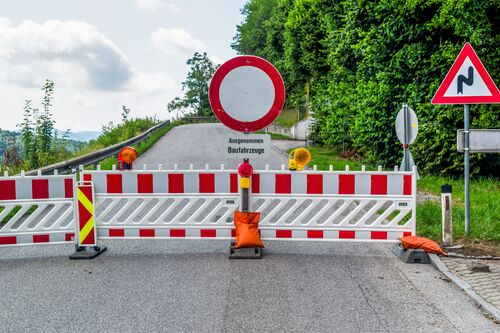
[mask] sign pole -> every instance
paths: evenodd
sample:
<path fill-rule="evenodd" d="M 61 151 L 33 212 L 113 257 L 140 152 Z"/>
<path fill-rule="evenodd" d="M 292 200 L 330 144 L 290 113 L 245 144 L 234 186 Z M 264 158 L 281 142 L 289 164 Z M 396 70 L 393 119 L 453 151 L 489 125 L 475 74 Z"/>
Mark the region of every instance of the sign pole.
<path fill-rule="evenodd" d="M 409 154 L 409 144 L 410 138 L 409 140 L 410 124 L 410 118 L 408 106 L 405 102 L 403 105 L 404 111 L 404 145 L 403 143 L 404 151 L 404 159 L 405 167 L 403 171 L 411 171 L 410 161 Z"/>
<path fill-rule="evenodd" d="M 470 105 L 464 103 L 464 173 L 465 187 L 464 192 L 465 198 L 465 233 L 468 237 L 470 233 L 470 196 L 469 198 L 470 190 L 470 178 L 469 171 L 470 167 L 469 152 L 470 154 L 469 137 L 470 132 L 469 129 L 469 111 Z"/>

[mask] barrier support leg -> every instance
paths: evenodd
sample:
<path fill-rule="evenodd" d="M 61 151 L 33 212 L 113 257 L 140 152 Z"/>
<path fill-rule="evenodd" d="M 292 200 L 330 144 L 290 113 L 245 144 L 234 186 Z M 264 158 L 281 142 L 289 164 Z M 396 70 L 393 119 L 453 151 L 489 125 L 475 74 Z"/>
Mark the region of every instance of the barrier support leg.
<path fill-rule="evenodd" d="M 95 198 L 94 194 L 93 183 L 89 181 L 81 181 L 76 183 L 75 209 L 76 225 L 76 236 L 75 253 L 68 258 L 75 260 L 88 259 L 92 259 L 96 257 L 107 250 L 107 248 L 98 246 L 97 241 L 97 229 L 95 223 Z"/>

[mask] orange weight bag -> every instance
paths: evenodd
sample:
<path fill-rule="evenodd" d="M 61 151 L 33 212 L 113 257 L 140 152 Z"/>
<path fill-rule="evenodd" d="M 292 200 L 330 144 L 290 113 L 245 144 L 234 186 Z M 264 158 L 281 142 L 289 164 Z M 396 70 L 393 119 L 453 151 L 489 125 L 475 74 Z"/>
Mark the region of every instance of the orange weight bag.
<path fill-rule="evenodd" d="M 405 237 L 399 237 L 400 240 L 404 249 L 421 249 L 428 253 L 432 253 L 439 254 L 446 256 L 447 255 L 436 242 L 426 238 L 414 236 L 407 236 Z"/>
<path fill-rule="evenodd" d="M 235 248 L 243 248 L 256 247 L 263 248 L 264 246 L 259 234 L 258 225 L 260 217 L 260 212 L 245 212 L 235 211 L 235 216 L 234 221 L 236 228 L 236 239 Z"/>

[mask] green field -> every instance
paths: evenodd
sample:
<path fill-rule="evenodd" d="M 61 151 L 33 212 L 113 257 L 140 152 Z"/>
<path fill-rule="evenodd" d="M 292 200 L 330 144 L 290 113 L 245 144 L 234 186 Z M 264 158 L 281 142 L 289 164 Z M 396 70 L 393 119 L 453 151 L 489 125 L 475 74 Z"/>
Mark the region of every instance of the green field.
<path fill-rule="evenodd" d="M 493 178 L 471 179 L 471 191 L 470 195 L 471 209 L 471 239 L 500 242 L 500 181 Z M 453 230 L 455 238 L 465 238 L 464 215 L 464 184 L 463 179 L 452 179 L 422 174 L 417 186 L 419 192 L 440 196 L 440 186 L 447 183 L 452 185 L 452 200 Z M 427 201 L 417 205 L 417 234 L 437 241 L 441 241 L 441 202 Z M 346 164 L 350 166 L 350 170 L 360 170 L 363 163 L 339 156 L 340 152 L 330 148 L 310 147 L 312 158 L 310 165 L 317 165 L 319 170 L 328 170 L 330 165 L 334 165 L 334 170 L 344 170 Z M 377 166 L 367 165 L 367 170 L 375 170 Z"/>

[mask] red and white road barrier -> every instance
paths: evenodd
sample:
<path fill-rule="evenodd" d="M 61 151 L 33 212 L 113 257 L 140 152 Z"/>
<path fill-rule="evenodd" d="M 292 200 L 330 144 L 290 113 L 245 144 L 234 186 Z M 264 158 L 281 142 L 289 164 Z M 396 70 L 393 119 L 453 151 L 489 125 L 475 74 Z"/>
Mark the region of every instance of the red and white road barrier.
<path fill-rule="evenodd" d="M 356 241 L 375 241 L 398 242 L 398 237 L 415 234 L 416 172 L 382 171 L 320 171 L 310 170 L 299 172 L 284 170 L 260 170 L 253 173 L 251 180 L 251 196 L 252 210 L 261 212 L 260 228 L 263 239 L 290 240 Z M 93 181 L 96 194 L 98 238 L 109 238 L 140 239 L 144 238 L 229 239 L 234 236 L 233 214 L 239 203 L 238 176 L 235 170 L 206 170 L 137 170 L 121 172 L 113 171 L 86 171 L 82 173 L 83 179 Z"/>
<path fill-rule="evenodd" d="M 15 245 L 74 243 L 84 246 L 93 246 L 102 238 L 139 239 L 230 239 L 234 237 L 234 211 L 239 207 L 240 197 L 238 186 L 239 180 L 236 170 L 211 170 L 207 167 L 203 170 L 167 170 L 81 171 L 82 187 L 78 193 L 74 176 L 0 177 L 0 221 L 7 221 L 0 229 L 0 246 Z M 266 169 L 255 171 L 251 178 L 251 210 L 262 212 L 259 227 L 263 240 L 397 242 L 399 236 L 415 235 L 416 213 L 416 169 L 412 172 L 386 171 L 326 171 L 306 170 L 299 172 Z M 80 222 L 75 224 L 75 216 L 83 216 Z M 75 242 L 75 235 L 82 238 Z M 79 200 L 76 194 L 82 192 Z"/>
<path fill-rule="evenodd" d="M 6 173 L 5 177 L 0 177 L 0 223 L 0 242 L 0 246 L 51 244 L 74 243 L 75 233 L 74 228 L 73 204 L 75 176 L 44 176 L 40 175 L 32 177 L 21 176 L 9 177 Z"/>

